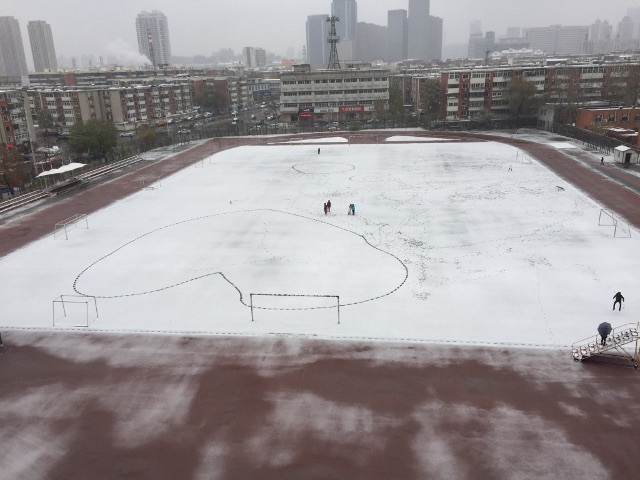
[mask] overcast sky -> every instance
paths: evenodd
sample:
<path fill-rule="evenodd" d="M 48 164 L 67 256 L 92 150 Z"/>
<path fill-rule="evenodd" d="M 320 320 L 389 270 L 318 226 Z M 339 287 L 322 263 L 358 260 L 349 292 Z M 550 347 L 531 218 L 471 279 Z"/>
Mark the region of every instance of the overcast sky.
<path fill-rule="evenodd" d="M 330 13 L 331 0 L 46 0 L 23 0 L 19 2 L 3 2 L 0 14 L 14 16 L 19 20 L 28 61 L 32 65 L 26 25 L 29 20 L 45 20 L 51 25 L 57 54 L 67 56 L 126 54 L 136 55 L 137 49 L 135 18 L 140 11 L 156 9 L 167 15 L 173 55 L 208 55 L 221 48 L 231 48 L 238 53 L 243 46 L 263 47 L 269 52 L 285 55 L 290 48 L 300 51 L 305 42 L 305 22 L 308 15 Z M 494 30 L 499 37 L 509 26 L 528 27 L 556 24 L 569 25 L 589 25 L 597 19 L 607 20 L 616 27 L 629 7 L 640 7 L 639 0 L 431 0 L 431 14 L 444 18 L 444 44 L 467 43 L 470 21 L 481 20 L 483 30 Z M 408 9 L 408 0 L 358 0 L 358 21 L 386 25 L 387 9 Z"/>

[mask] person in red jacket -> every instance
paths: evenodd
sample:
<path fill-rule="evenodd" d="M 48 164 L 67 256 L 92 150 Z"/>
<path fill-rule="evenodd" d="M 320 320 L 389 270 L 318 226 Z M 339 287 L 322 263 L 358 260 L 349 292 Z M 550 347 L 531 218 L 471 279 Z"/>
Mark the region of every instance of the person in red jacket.
<path fill-rule="evenodd" d="M 327 208 L 327 210 L 330 214 L 331 208 L 331 202 L 329 199 L 326 204 Z"/>

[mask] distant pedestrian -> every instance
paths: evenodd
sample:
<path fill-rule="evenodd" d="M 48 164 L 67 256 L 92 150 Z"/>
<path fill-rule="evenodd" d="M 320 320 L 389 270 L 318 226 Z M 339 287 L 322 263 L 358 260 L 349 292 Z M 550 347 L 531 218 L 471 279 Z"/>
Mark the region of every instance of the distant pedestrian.
<path fill-rule="evenodd" d="M 615 305 L 618 304 L 619 306 L 619 311 L 621 310 L 622 302 L 624 302 L 624 298 L 621 292 L 617 292 L 613 297 L 615 300 L 613 306 L 613 310 L 615 310 Z"/>
<path fill-rule="evenodd" d="M 349 208 L 351 213 L 349 214 L 354 215 L 355 215 L 355 206 L 352 202 L 352 204 L 350 204 Z"/>
<path fill-rule="evenodd" d="M 601 165 L 604 165 L 604 157 L 601 157 Z"/>
<path fill-rule="evenodd" d="M 328 213 L 332 212 L 331 211 L 331 202 L 329 199 L 326 204 Z"/>
<path fill-rule="evenodd" d="M 328 212 L 328 208 L 326 203 L 324 203 L 324 214 L 326 215 Z"/>
<path fill-rule="evenodd" d="M 320 154 L 320 148 L 318 148 L 317 153 L 318 154 Z"/>

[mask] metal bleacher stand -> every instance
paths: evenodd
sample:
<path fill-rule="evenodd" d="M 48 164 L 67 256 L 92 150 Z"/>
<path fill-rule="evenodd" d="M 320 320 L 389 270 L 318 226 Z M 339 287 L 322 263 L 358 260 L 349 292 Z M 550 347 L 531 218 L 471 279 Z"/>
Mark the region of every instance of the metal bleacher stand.
<path fill-rule="evenodd" d="M 66 185 L 50 191 L 40 190 L 35 191 L 9 199 L 0 203 L 0 214 L 10 211 L 36 201 L 42 199 L 52 196 L 68 193 L 79 187 L 80 183 L 88 182 L 97 179 L 102 176 L 119 170 L 144 160 L 140 156 L 136 155 L 135 156 L 116 162 L 79 174 L 74 177 L 74 182 L 70 182 Z"/>
<path fill-rule="evenodd" d="M 602 346 L 600 334 L 585 338 L 572 344 L 572 354 L 573 360 L 581 362 L 588 360 L 601 361 L 632 366 L 637 369 L 640 361 L 639 340 L 640 322 L 638 323 L 631 323 L 622 325 L 613 329 Z M 632 352 L 629 351 L 633 348 Z"/>

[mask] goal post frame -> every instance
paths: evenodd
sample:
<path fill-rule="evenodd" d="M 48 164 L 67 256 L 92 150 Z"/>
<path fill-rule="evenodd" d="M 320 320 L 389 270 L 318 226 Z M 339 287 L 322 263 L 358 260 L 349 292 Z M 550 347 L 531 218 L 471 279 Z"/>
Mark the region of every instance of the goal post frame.
<path fill-rule="evenodd" d="M 608 209 L 602 208 L 599 215 L 598 224 L 600 226 L 610 226 L 614 227 L 614 237 L 619 238 L 631 238 L 631 229 L 630 225 L 616 217 L 615 213 Z M 603 223 L 603 215 L 605 219 L 610 219 L 612 223 Z M 618 233 L 620 230 L 621 234 Z"/>
<path fill-rule="evenodd" d="M 68 240 L 68 234 L 69 230 L 82 227 L 78 227 L 78 224 L 84 220 L 84 230 L 89 228 L 88 222 L 88 218 L 87 214 L 76 214 L 72 216 L 59 222 L 54 225 L 54 230 L 53 235 L 54 239 L 58 238 L 58 232 L 64 232 L 64 236 L 65 240 Z"/>
<path fill-rule="evenodd" d="M 294 297 L 306 297 L 329 298 L 336 298 L 337 318 L 337 323 L 340 324 L 340 304 L 339 295 L 329 295 L 307 294 L 293 294 L 271 293 L 249 293 L 250 299 L 251 321 L 254 322 L 254 311 L 253 296 L 271 296 Z M 317 307 L 320 308 L 333 308 L 331 307 Z M 261 307 L 254 307 L 257 308 L 263 308 Z M 275 310 L 279 309 L 273 308 Z"/>
<path fill-rule="evenodd" d="M 65 306 L 65 302 L 68 304 L 85 304 L 85 312 L 86 324 L 78 325 L 73 325 L 73 327 L 88 327 L 92 322 L 89 310 L 91 301 L 93 302 L 95 313 L 95 318 L 92 320 L 95 321 L 99 316 L 96 297 L 94 296 L 80 295 L 61 295 L 52 301 L 53 327 L 60 326 L 60 322 L 56 323 L 56 304 L 61 304 L 64 319 L 67 315 L 67 310 Z"/>

